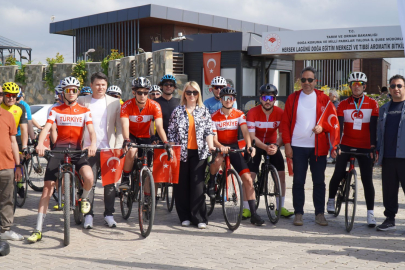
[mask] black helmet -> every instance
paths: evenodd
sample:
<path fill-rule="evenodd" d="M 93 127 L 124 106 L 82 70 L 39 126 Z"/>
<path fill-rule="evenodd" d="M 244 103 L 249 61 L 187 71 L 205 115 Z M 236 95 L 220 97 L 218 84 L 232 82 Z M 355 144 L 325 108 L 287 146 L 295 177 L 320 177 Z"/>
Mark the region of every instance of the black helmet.
<path fill-rule="evenodd" d="M 277 87 L 272 84 L 265 84 L 261 86 L 259 91 L 260 95 L 265 94 L 274 94 L 276 97 L 278 93 Z"/>
<path fill-rule="evenodd" d="M 235 89 L 231 87 L 225 87 L 221 89 L 220 93 L 220 97 L 222 97 L 226 95 L 233 95 L 235 98 L 237 94 Z"/>
<path fill-rule="evenodd" d="M 136 77 L 132 82 L 132 88 L 148 88 L 148 90 L 151 86 L 151 84 L 150 82 L 147 78 L 143 77 Z"/>
<path fill-rule="evenodd" d="M 0 256 L 5 256 L 9 254 L 10 252 L 10 248 L 9 244 L 5 241 L 0 241 Z"/>

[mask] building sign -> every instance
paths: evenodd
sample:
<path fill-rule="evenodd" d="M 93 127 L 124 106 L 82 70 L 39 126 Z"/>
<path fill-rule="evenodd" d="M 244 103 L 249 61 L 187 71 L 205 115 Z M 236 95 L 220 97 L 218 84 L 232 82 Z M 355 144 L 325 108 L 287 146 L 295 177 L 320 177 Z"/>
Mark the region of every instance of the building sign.
<path fill-rule="evenodd" d="M 389 26 L 385 27 L 366 27 L 350 28 L 330 29 L 312 30 L 288 31 L 266 32 L 262 34 L 262 54 L 275 54 L 279 55 L 284 54 L 323 53 L 328 52 L 363 52 L 386 51 L 393 51 L 404 50 L 403 39 L 400 26 Z"/>

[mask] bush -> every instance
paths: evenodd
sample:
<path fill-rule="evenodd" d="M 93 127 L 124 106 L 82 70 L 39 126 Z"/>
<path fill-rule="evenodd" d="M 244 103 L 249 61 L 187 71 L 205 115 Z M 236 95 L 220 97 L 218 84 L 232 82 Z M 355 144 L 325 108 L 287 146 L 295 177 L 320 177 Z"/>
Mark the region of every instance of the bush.
<path fill-rule="evenodd" d="M 5 61 L 5 66 L 17 65 L 17 61 L 16 58 L 10 55 Z"/>
<path fill-rule="evenodd" d="M 84 82 L 86 78 L 87 74 L 87 72 L 85 64 L 86 62 L 83 60 L 77 63 L 75 67 L 73 67 L 73 70 L 71 75 L 75 77 L 79 80 L 80 84 L 80 91 L 84 85 Z"/>
<path fill-rule="evenodd" d="M 122 53 L 118 53 L 118 50 L 112 49 L 111 50 L 111 54 L 106 56 L 101 63 L 101 66 L 103 70 L 103 72 L 107 77 L 108 75 L 108 69 L 109 61 L 123 58 L 124 56 L 125 55 L 121 52 Z"/>
<path fill-rule="evenodd" d="M 46 61 L 48 65 L 47 65 L 45 77 L 46 86 L 48 87 L 49 91 L 54 91 L 54 85 L 53 72 L 54 64 L 59 63 L 63 63 L 64 59 L 63 55 L 61 55 L 58 53 L 57 53 L 55 58 L 47 58 Z"/>

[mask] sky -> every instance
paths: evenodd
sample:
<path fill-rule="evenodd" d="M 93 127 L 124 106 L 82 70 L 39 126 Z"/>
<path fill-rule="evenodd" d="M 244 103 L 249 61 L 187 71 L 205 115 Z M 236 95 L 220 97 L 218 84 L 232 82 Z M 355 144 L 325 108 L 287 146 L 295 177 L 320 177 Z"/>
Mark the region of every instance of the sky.
<path fill-rule="evenodd" d="M 49 34 L 49 25 L 51 21 L 51 16 L 55 16 L 55 22 L 78 17 L 115 10 L 148 4 L 154 4 L 215 15 L 296 30 L 374 26 L 382 26 L 399 25 L 397 6 L 397 0 L 249 0 L 206 0 L 202 1 L 190 0 L 137 0 L 71 0 L 67 1 L 53 0 L 0 0 L 0 35 L 7 38 L 32 48 L 32 59 L 35 64 L 39 62 L 46 64 L 46 57 L 55 57 L 57 51 L 65 56 L 65 62 L 72 62 L 72 38 L 66 36 Z M 405 59 L 391 59 L 391 73 L 404 73 Z"/>

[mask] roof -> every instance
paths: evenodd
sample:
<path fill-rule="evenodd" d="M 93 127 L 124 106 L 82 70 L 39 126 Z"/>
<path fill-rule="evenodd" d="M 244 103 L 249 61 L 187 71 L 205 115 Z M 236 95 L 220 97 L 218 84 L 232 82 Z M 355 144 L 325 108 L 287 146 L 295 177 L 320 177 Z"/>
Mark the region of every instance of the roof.
<path fill-rule="evenodd" d="M 22 44 L 19 43 L 6 38 L 2 36 L 0 36 L 0 49 L 18 49 L 31 50 L 31 48 Z"/>
<path fill-rule="evenodd" d="M 131 20 L 136 20 L 149 21 L 149 23 L 158 23 L 164 21 L 170 21 L 176 24 L 196 25 L 202 28 L 210 28 L 241 32 L 252 32 L 260 34 L 263 32 L 289 30 L 284 28 L 276 27 L 224 17 L 191 11 L 151 4 L 147 5 L 96 14 L 57 22 L 50 23 L 50 33 L 68 35 L 72 36 L 75 35 L 74 29 L 126 21 Z"/>

